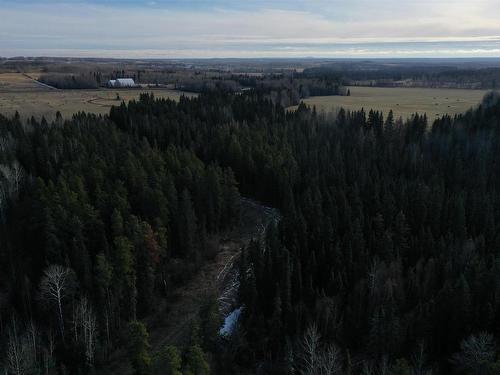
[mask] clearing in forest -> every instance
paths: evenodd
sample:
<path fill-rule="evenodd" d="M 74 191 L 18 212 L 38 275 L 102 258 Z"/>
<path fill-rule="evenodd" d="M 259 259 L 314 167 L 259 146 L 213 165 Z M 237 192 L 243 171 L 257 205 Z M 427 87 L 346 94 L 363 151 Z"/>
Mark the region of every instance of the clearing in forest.
<path fill-rule="evenodd" d="M 200 309 L 208 295 L 214 294 L 219 297 L 219 308 L 223 319 L 234 306 L 227 306 L 228 303 L 234 302 L 238 288 L 237 274 L 239 257 L 243 248 L 247 246 L 252 239 L 262 240 L 267 226 L 272 222 L 279 220 L 280 214 L 278 210 L 261 204 L 250 199 L 242 198 L 240 222 L 236 228 L 217 239 L 219 243 L 219 250 L 215 258 L 205 263 L 192 279 L 180 286 L 175 287 L 173 295 L 168 301 L 162 300 L 157 307 L 157 311 L 145 320 L 150 336 L 151 351 L 153 355 L 166 345 L 174 345 L 182 347 L 188 343 L 192 326 L 196 322 Z M 124 348 L 120 348 L 112 354 L 104 373 L 128 375 L 133 373 Z"/>
<path fill-rule="evenodd" d="M 318 111 L 334 111 L 341 107 L 350 110 L 359 110 L 363 107 L 367 112 L 371 109 L 382 110 L 385 116 L 392 109 L 396 118 L 400 117 L 408 118 L 417 112 L 420 114 L 427 113 L 429 120 L 446 114 L 453 115 L 464 112 L 480 103 L 487 91 L 483 90 L 453 89 L 418 88 L 392 88 L 370 87 L 348 87 L 351 96 L 322 96 L 312 97 L 302 100 L 305 104 L 316 107 Z M 298 108 L 295 106 L 288 108 L 292 110 Z"/>

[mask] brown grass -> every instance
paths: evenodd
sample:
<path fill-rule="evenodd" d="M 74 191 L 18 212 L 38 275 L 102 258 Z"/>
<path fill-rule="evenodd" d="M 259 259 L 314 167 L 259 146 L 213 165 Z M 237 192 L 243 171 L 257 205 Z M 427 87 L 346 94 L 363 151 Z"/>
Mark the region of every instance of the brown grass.
<path fill-rule="evenodd" d="M 47 91 L 48 89 L 39 84 L 28 76 L 20 73 L 0 73 L 0 97 L 3 97 L 5 93 L 29 92 L 40 91 Z"/>
<path fill-rule="evenodd" d="M 133 99 L 138 99 L 142 92 L 151 92 L 157 97 L 178 100 L 183 95 L 194 95 L 170 89 L 108 89 L 86 90 L 60 90 L 44 87 L 28 76 L 18 73 L 2 73 L 0 77 L 0 114 L 11 116 L 17 111 L 24 117 L 34 117 L 39 118 L 43 116 L 50 121 L 54 118 L 57 111 L 61 112 L 64 118 L 69 118 L 74 114 L 80 111 L 99 114 L 107 114 L 112 105 L 120 105 L 122 101 L 128 102 Z M 118 94 L 120 99 L 116 98 Z"/>
<path fill-rule="evenodd" d="M 311 106 L 315 105 L 318 111 L 333 111 L 341 107 L 350 110 L 359 110 L 363 108 L 367 111 L 371 109 L 381 110 L 386 114 L 392 109 L 396 117 L 408 118 L 416 112 L 421 114 L 426 113 L 430 119 L 447 114 L 453 115 L 464 112 L 480 103 L 487 91 L 481 90 L 451 89 L 416 88 L 390 88 L 368 87 L 349 87 L 352 96 L 321 96 L 308 98 L 303 101 L 306 104 Z M 297 107 L 290 107 L 291 111 Z"/>

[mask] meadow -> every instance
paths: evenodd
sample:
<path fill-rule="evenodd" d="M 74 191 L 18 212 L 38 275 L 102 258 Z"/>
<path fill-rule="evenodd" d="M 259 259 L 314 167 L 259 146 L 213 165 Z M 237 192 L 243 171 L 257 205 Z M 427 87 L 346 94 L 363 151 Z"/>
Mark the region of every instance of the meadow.
<path fill-rule="evenodd" d="M 302 100 L 305 104 L 316 107 L 318 111 L 330 112 L 342 107 L 349 110 L 372 109 L 377 109 L 386 114 L 392 109 L 396 118 L 400 117 L 408 118 L 415 113 L 427 113 L 428 118 L 432 119 L 446 114 L 453 115 L 464 112 L 480 103 L 487 91 L 483 90 L 451 89 L 417 88 L 392 88 L 370 87 L 349 87 L 351 96 L 322 96 L 312 97 Z M 288 108 L 292 110 L 298 108 L 295 106 Z"/>
<path fill-rule="evenodd" d="M 27 117 L 33 116 L 38 119 L 43 116 L 49 120 L 54 119 L 58 110 L 64 118 L 69 118 L 74 114 L 80 111 L 99 114 L 107 114 L 112 105 L 119 105 L 123 101 L 127 102 L 134 99 L 138 99 L 142 92 L 151 92 L 157 97 L 179 100 L 182 95 L 194 95 L 175 90 L 150 88 L 136 89 L 108 89 L 104 88 L 96 90 L 64 90 L 52 89 L 43 85 L 32 79 L 32 75 L 25 75 L 18 73 L 2 73 L 0 77 L 0 114 L 11 116 L 17 111 Z"/>

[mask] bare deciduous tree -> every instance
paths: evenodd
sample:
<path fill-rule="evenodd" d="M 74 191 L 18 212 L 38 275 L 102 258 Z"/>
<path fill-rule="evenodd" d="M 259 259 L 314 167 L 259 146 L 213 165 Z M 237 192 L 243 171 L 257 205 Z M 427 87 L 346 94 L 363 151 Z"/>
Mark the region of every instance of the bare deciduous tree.
<path fill-rule="evenodd" d="M 384 355 L 381 360 L 379 366 L 379 374 L 382 375 L 388 375 L 390 372 L 390 365 L 389 358 L 386 356 L 388 355 Z"/>
<path fill-rule="evenodd" d="M 12 135 L 13 134 L 9 132 L 0 137 L 0 152 L 5 152 L 13 150 L 17 145 L 16 141 Z"/>
<path fill-rule="evenodd" d="M 5 208 L 9 197 L 8 190 L 9 189 L 8 182 L 7 178 L 4 175 L 3 169 L 1 169 L 5 166 L 1 165 L 0 166 L 0 221 L 3 217 Z"/>
<path fill-rule="evenodd" d="M 7 373 L 17 375 L 31 374 L 36 368 L 36 359 L 37 348 L 32 346 L 33 344 L 32 337 L 36 336 L 37 334 L 34 326 L 31 327 L 32 331 L 22 334 L 19 333 L 15 319 L 13 319 L 8 334 L 8 340 L 6 354 L 6 365 Z"/>
<path fill-rule="evenodd" d="M 30 348 L 31 352 L 35 362 L 38 357 L 38 351 L 39 345 L 38 340 L 39 336 L 37 328 L 33 320 L 34 319 L 30 319 L 27 330 L 26 334 Z"/>
<path fill-rule="evenodd" d="M 53 332 L 50 328 L 47 334 L 47 344 L 46 346 L 42 348 L 42 356 L 43 370 L 45 375 L 49 375 L 54 365 L 54 360 L 53 356 L 55 348 L 55 339 L 53 333 Z"/>
<path fill-rule="evenodd" d="M 22 344 L 21 337 L 19 337 L 16 326 L 15 321 L 13 321 L 13 325 L 9 332 L 9 338 L 7 346 L 6 359 L 6 363 L 7 371 L 13 374 L 18 375 L 23 375 L 27 373 L 27 369 L 25 366 L 24 358 L 26 354 L 24 345 Z"/>
<path fill-rule="evenodd" d="M 94 357 L 97 332 L 97 319 L 90 303 L 86 297 L 82 297 L 73 313 L 73 323 L 74 337 L 76 342 L 80 341 L 84 344 L 86 361 L 89 366 L 92 366 L 94 362 Z"/>
<path fill-rule="evenodd" d="M 14 198 L 19 194 L 24 176 L 24 171 L 21 165 L 15 160 L 10 166 L 2 164 L 0 166 L 0 220 L 2 220 L 4 215 L 4 211 L 8 200 Z"/>
<path fill-rule="evenodd" d="M 0 152 L 3 152 L 7 150 L 8 144 L 8 139 L 5 137 L 0 137 Z"/>
<path fill-rule="evenodd" d="M 319 361 L 320 335 L 315 325 L 311 325 L 305 332 L 299 349 L 300 351 L 298 355 L 298 370 L 299 374 L 304 375 L 314 375 L 318 374 L 319 365 Z"/>
<path fill-rule="evenodd" d="M 59 326 L 61 335 L 64 339 L 63 301 L 63 300 L 67 295 L 68 290 L 72 273 L 72 272 L 69 268 L 58 265 L 50 265 L 45 271 L 40 286 L 41 298 L 45 300 L 53 303 L 57 306 Z"/>
<path fill-rule="evenodd" d="M 0 336 L 3 337 L 4 331 L 4 316 L 3 311 L 8 305 L 8 299 L 7 292 L 0 290 Z M 0 244 L 1 246 L 1 241 Z"/>
<path fill-rule="evenodd" d="M 374 294 L 375 288 L 377 285 L 379 274 L 380 274 L 379 269 L 379 263 L 377 258 L 375 258 L 372 262 L 369 273 L 368 274 L 368 284 L 371 296 L 372 295 Z"/>
<path fill-rule="evenodd" d="M 24 171 L 22 167 L 16 159 L 11 165 L 0 165 L 0 178 L 2 175 L 6 182 L 7 189 L 5 189 L 10 196 L 16 196 L 20 192 L 21 186 L 24 176 Z"/>
<path fill-rule="evenodd" d="M 422 341 L 417 347 L 417 349 L 413 355 L 412 358 L 413 371 L 414 375 L 431 375 L 432 373 L 432 369 L 427 368 L 427 360 L 425 352 L 424 344 Z"/>
<path fill-rule="evenodd" d="M 376 374 L 376 365 L 372 362 L 374 361 L 363 361 L 362 365 L 361 374 L 364 375 L 372 375 Z"/>
<path fill-rule="evenodd" d="M 341 350 L 337 346 L 332 344 L 333 345 L 329 345 L 323 350 L 321 352 L 319 360 L 320 364 L 320 375 L 333 375 L 342 373 L 342 363 L 343 359 Z"/>
<path fill-rule="evenodd" d="M 7 196 L 5 187 L 4 187 L 0 175 L 0 221 L 3 217 L 3 214 L 5 207 L 7 199 Z"/>
<path fill-rule="evenodd" d="M 322 348 L 320 341 L 321 337 L 316 326 L 312 324 L 305 332 L 302 340 L 300 344 L 299 351 L 297 355 L 296 368 L 297 372 L 302 375 L 333 375 L 342 373 L 342 362 L 343 362 L 341 350 L 336 346 L 332 344 Z"/>

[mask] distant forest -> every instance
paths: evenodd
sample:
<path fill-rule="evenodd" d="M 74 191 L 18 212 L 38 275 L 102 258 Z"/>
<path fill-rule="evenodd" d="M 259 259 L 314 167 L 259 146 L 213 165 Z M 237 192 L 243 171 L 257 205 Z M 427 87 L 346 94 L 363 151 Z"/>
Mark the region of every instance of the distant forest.
<path fill-rule="evenodd" d="M 345 66 L 341 64 L 329 64 L 305 69 L 303 75 L 307 77 L 325 77 L 336 78 L 346 85 L 374 86 L 385 87 L 419 87 L 442 88 L 481 89 L 500 89 L 500 67 L 475 67 L 417 63 L 413 64 L 400 64 L 390 63 L 386 64 L 374 63 L 373 64 L 356 66 L 356 64 Z"/>
<path fill-rule="evenodd" d="M 50 86 L 60 89 L 95 89 L 99 87 L 99 83 L 94 77 L 82 75 L 66 74 L 44 74 L 39 77 L 38 81 Z"/>
<path fill-rule="evenodd" d="M 59 117 L 52 123 L 0 117 L 0 346 L 6 374 L 71 374 L 102 373 L 114 350 L 125 350 L 136 374 L 371 374 L 500 374 L 500 99 L 492 94 L 476 109 L 454 118 L 446 116 L 430 124 L 424 114 L 402 121 L 374 110 L 349 112 L 341 109 L 335 116 L 322 114 L 301 104 L 296 112 L 289 112 L 264 90 L 254 89 L 236 94 L 217 90 L 177 102 L 142 95 L 140 100 L 112 108 L 108 117 L 80 114 L 67 121 Z M 186 347 L 166 346 L 158 356 L 152 356 L 145 319 L 177 284 L 186 282 L 214 254 L 209 237 L 237 224 L 241 196 L 251 197 L 280 209 L 283 219 L 267 230 L 264 241 L 254 241 L 243 251 L 240 261 L 239 303 L 244 309 L 237 329 L 228 337 L 218 337 L 218 317 L 214 302 L 209 300 Z"/>
<path fill-rule="evenodd" d="M 251 89 L 257 90 L 267 97 L 285 107 L 296 105 L 303 99 L 313 96 L 340 95 L 347 95 L 348 91 L 341 83 L 339 77 L 306 77 L 278 74 L 266 74 L 261 76 L 243 75 L 236 75 L 229 73 L 213 73 L 209 74 L 196 71 L 168 71 L 152 72 L 118 70 L 107 73 L 96 71 L 76 74 L 60 73 L 43 73 L 38 80 L 47 85 L 60 89 L 95 89 L 106 85 L 107 80 L 128 77 L 134 79 L 135 83 L 163 87 L 169 87 L 179 90 L 197 93 L 205 93 L 222 91 L 235 93 Z"/>
<path fill-rule="evenodd" d="M 270 59 L 266 61 L 192 61 L 177 62 L 173 61 L 128 61 L 124 64 L 113 61 L 68 61 L 59 63 L 46 61 L 0 61 L 0 71 L 33 71 L 40 70 L 43 74 L 40 81 L 61 89 L 77 89 L 94 88 L 105 85 L 108 80 L 119 78 L 133 78 L 137 84 L 172 88 L 193 92 L 225 91 L 238 92 L 244 89 L 261 89 L 279 96 L 284 106 L 298 105 L 300 100 L 312 96 L 339 95 L 347 95 L 346 86 L 409 87 L 476 89 L 500 89 L 500 62 L 495 59 L 481 59 L 403 60 L 399 59 L 347 60 L 334 60 L 294 59 L 283 61 Z"/>
<path fill-rule="evenodd" d="M 301 100 L 312 96 L 343 95 L 348 95 L 348 90 L 342 86 L 338 78 L 306 78 L 308 79 L 296 78 L 293 76 L 273 75 L 258 77 L 241 75 L 243 76 L 233 76 L 226 78 L 215 78 L 211 80 L 199 79 L 185 79 L 174 85 L 178 89 L 192 92 L 203 93 L 214 91 L 237 92 L 251 89 L 259 93 L 284 107 L 287 107 L 299 104 Z"/>

